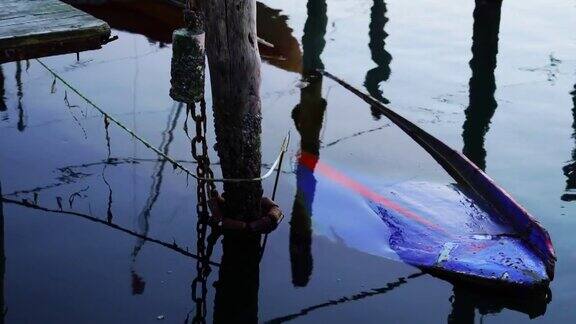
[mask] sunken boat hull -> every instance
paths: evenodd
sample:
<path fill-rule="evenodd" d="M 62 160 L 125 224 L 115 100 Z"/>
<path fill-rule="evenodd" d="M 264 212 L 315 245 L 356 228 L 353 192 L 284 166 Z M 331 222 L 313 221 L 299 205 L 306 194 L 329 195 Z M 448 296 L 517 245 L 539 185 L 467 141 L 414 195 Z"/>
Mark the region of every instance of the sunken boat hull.
<path fill-rule="evenodd" d="M 302 175 L 299 187 L 299 191 L 315 193 L 308 200 L 320 201 L 312 208 L 318 232 L 365 252 L 398 260 L 440 276 L 447 278 L 490 285 L 497 284 L 503 287 L 539 288 L 547 286 L 554 276 L 555 254 L 548 232 L 504 190 L 464 156 L 371 97 L 359 91 L 326 71 L 321 72 L 355 94 L 372 107 L 378 109 L 416 146 L 432 159 L 433 163 L 445 171 L 448 181 L 444 183 L 421 181 L 404 181 L 385 183 L 387 179 L 374 179 L 373 175 L 344 173 L 338 167 L 305 152 L 299 158 L 299 171 Z M 330 191 L 329 203 L 318 198 Z M 335 189 L 326 183 L 336 183 L 341 188 Z M 356 198 L 349 198 L 351 191 L 356 192 Z"/>

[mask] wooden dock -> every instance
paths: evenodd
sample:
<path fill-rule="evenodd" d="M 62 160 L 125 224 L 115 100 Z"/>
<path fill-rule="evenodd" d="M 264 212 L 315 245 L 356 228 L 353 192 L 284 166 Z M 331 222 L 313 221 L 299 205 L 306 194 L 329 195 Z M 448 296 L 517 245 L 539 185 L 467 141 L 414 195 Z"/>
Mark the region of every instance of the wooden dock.
<path fill-rule="evenodd" d="M 100 48 L 110 38 L 110 28 L 107 23 L 58 0 L 0 0 L 0 63 L 17 60 L 69 53 L 73 53 Z"/>

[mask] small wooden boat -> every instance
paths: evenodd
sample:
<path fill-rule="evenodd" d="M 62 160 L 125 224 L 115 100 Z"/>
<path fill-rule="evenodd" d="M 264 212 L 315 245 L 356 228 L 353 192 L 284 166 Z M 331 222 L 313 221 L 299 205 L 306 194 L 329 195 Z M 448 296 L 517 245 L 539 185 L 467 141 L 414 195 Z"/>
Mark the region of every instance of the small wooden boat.
<path fill-rule="evenodd" d="M 370 253 L 397 259 L 444 278 L 471 281 L 484 284 L 530 288 L 545 287 L 553 279 L 556 257 L 550 238 L 546 230 L 506 192 L 464 156 L 369 96 L 352 87 L 342 80 L 325 71 L 320 72 L 334 80 L 372 106 L 381 110 L 384 115 L 424 149 L 453 179 L 450 184 L 416 181 L 385 183 L 365 177 L 346 175 L 328 163 L 319 160 L 317 156 L 303 152 L 299 158 L 299 172 L 310 172 L 314 174 L 309 181 L 300 181 L 300 186 L 314 186 L 317 197 L 324 189 L 332 191 L 329 204 L 319 204 L 319 208 L 330 208 L 325 210 L 315 210 L 314 217 L 320 224 L 317 232 L 325 234 L 351 247 Z M 358 198 L 351 198 L 350 191 L 357 193 L 365 202 L 365 208 L 352 213 L 372 214 L 372 219 L 363 224 L 333 214 L 358 204 Z M 321 188 L 323 182 L 314 178 L 321 177 L 339 185 L 337 189 Z M 304 193 L 313 191 L 304 188 L 298 188 Z M 378 236 L 386 239 L 375 242 Z"/>

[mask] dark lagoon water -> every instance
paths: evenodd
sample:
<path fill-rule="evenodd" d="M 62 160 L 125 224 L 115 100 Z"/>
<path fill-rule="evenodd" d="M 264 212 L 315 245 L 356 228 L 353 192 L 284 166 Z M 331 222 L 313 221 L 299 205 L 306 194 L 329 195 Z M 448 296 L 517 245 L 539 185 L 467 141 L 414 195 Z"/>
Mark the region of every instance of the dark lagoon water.
<path fill-rule="evenodd" d="M 495 323 L 527 322 L 566 323 L 575 322 L 576 267 L 576 130 L 576 3 L 571 0 L 490 2 L 481 6 L 473 1 L 266 0 L 259 4 L 259 35 L 276 48 L 262 51 L 262 157 L 264 173 L 276 157 L 285 134 L 293 134 L 275 198 L 287 217 L 270 236 L 260 268 L 257 304 L 259 321 L 292 322 Z M 0 179 L 2 194 L 3 303 L 6 323 L 180 323 L 192 320 L 199 305 L 193 300 L 191 285 L 198 274 L 196 260 L 189 256 L 197 248 L 195 183 L 114 124 L 106 128 L 102 116 L 50 74 L 35 60 L 0 65 Z M 530 211 L 550 233 L 558 258 L 549 301 L 520 302 L 503 298 L 497 293 L 479 294 L 423 273 L 381 253 L 386 238 L 370 214 L 366 201 L 332 182 L 317 176 L 313 202 L 301 203 L 297 157 L 302 150 L 319 154 L 320 161 L 356 179 L 379 186 L 423 182 L 446 185 L 453 181 L 424 151 L 384 117 L 329 79 L 303 80 L 303 68 L 323 67 L 393 107 L 396 111 L 465 154 Z M 80 4 L 81 8 L 109 22 L 119 39 L 96 51 L 46 58 L 41 60 L 114 117 L 167 154 L 194 170 L 189 141 L 185 131 L 186 107 L 170 99 L 171 31 L 179 25 L 179 10 L 154 1 L 134 5 L 102 2 L 98 5 Z M 221 173 L 216 152 L 210 94 L 207 86 L 207 143 L 216 178 Z M 213 321 L 217 266 L 212 266 L 205 297 L 206 321 Z M 273 178 L 263 181 L 264 194 L 271 195 Z M 223 252 L 217 243 L 212 259 L 218 263 Z"/>

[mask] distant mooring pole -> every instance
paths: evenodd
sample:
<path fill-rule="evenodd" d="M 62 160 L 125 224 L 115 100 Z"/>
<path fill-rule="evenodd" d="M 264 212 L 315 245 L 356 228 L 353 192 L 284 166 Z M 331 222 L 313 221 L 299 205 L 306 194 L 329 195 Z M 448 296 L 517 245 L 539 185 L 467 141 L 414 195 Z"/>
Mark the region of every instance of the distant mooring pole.
<path fill-rule="evenodd" d="M 256 27 L 256 0 L 212 0 L 204 2 L 206 41 L 206 51 L 210 73 L 217 149 L 224 178 L 256 178 L 260 176 L 261 167 L 260 136 L 261 132 L 260 69 L 261 63 L 258 49 Z M 214 323 L 226 323 L 232 321 L 240 323 L 256 323 L 258 319 L 258 300 L 260 248 L 260 235 L 246 232 L 225 232 L 223 242 L 223 254 L 215 299 Z M 235 183 L 225 182 L 224 187 L 224 213 L 226 217 L 248 222 L 259 217 L 262 192 L 261 182 L 247 182 Z"/>

